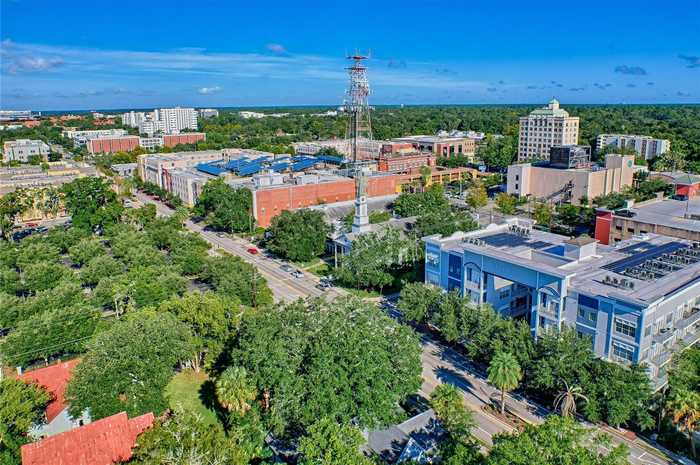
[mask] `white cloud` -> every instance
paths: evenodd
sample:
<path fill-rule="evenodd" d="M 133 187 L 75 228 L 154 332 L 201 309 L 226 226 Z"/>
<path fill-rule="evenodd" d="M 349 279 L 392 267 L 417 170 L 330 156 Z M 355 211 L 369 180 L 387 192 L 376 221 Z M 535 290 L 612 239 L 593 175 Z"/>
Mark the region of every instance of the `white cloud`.
<path fill-rule="evenodd" d="M 210 87 L 203 87 L 199 88 L 197 92 L 202 95 L 208 95 L 216 93 L 222 90 L 223 89 L 219 86 L 214 86 Z"/>
<path fill-rule="evenodd" d="M 269 43 L 271 44 L 267 44 L 266 48 L 274 53 L 280 54 L 284 54 L 287 53 L 287 52 L 286 48 L 282 45 L 277 43 Z"/>

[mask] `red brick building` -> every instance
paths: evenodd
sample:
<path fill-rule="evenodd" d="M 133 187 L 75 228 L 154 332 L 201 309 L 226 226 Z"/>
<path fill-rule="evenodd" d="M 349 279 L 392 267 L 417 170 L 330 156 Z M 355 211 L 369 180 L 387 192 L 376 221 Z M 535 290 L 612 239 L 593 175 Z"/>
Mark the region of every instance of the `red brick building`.
<path fill-rule="evenodd" d="M 303 184 L 286 184 L 260 188 L 253 191 L 253 197 L 254 215 L 259 226 L 266 228 L 270 225 L 273 218 L 285 210 L 290 210 L 322 204 L 349 201 L 355 199 L 355 184 L 353 179 L 347 178 L 337 178 L 329 181 Z M 401 193 L 404 185 L 418 183 L 422 181 L 422 176 L 417 168 L 401 174 L 388 174 L 373 176 L 368 179 L 367 192 L 367 197 L 379 197 Z M 447 168 L 433 167 L 429 183 L 447 183 L 460 180 L 463 173 L 471 173 L 477 171 L 470 168 Z"/>
<path fill-rule="evenodd" d="M 349 201 L 355 199 L 355 183 L 353 179 L 346 178 L 323 182 L 304 184 L 287 184 L 260 189 L 253 191 L 255 214 L 258 225 L 262 227 L 269 227 L 272 219 L 283 211 L 322 204 Z M 368 197 L 377 197 L 395 194 L 400 191 L 397 177 L 392 175 L 369 178 L 367 188 Z"/>
<path fill-rule="evenodd" d="M 436 166 L 436 157 L 430 153 L 425 153 L 415 152 L 411 154 L 381 154 L 378 163 L 378 171 L 387 172 L 403 172 L 418 169 L 423 166 L 431 167 Z"/>
<path fill-rule="evenodd" d="M 163 135 L 163 145 L 166 147 L 173 147 L 180 144 L 194 144 L 200 141 L 206 140 L 206 133 L 181 133 L 183 134 L 169 135 Z"/>
<path fill-rule="evenodd" d="M 138 136 L 123 136 L 125 137 L 105 138 L 99 138 L 89 139 L 87 142 L 87 149 L 90 154 L 103 153 L 113 153 L 121 151 L 126 152 L 132 151 L 140 145 L 140 140 Z"/>

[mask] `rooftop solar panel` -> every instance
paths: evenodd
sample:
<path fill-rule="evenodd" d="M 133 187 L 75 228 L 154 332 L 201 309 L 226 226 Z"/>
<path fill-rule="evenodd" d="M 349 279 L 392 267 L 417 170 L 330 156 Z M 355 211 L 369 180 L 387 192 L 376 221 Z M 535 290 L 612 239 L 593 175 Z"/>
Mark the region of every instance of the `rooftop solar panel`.
<path fill-rule="evenodd" d="M 252 164 L 242 168 L 238 171 L 238 175 L 241 176 L 246 176 L 251 175 L 257 173 L 262 170 L 262 163 L 258 163 L 260 164 Z"/>
<path fill-rule="evenodd" d="M 294 163 L 291 168 L 294 171 L 298 171 L 309 168 L 319 163 L 321 163 L 321 161 L 314 159 L 307 159 Z"/>
<path fill-rule="evenodd" d="M 480 238 L 486 243 L 494 247 L 503 247 L 505 246 L 514 247 L 525 244 L 527 243 L 527 239 L 523 237 L 512 234 L 506 233 L 500 233 L 488 236 Z"/>
<path fill-rule="evenodd" d="M 317 159 L 330 163 L 337 164 L 339 165 L 344 163 L 346 161 L 341 157 L 325 155 L 321 155 L 323 156 L 318 156 Z"/>
<path fill-rule="evenodd" d="M 603 266 L 602 268 L 606 269 L 615 273 L 621 273 L 628 268 L 636 266 L 665 254 L 670 253 L 682 248 L 686 247 L 686 244 L 679 242 L 672 242 L 653 247 L 651 249 L 635 253 L 631 256 L 622 259 Z"/>
<path fill-rule="evenodd" d="M 654 247 L 651 243 L 644 241 L 645 242 L 640 242 L 623 248 L 618 250 L 619 252 L 628 254 L 632 254 L 649 250 Z"/>
<path fill-rule="evenodd" d="M 227 170 L 219 166 L 208 164 L 198 164 L 197 166 L 196 164 L 196 169 L 202 172 L 213 175 L 217 176 L 227 171 Z"/>

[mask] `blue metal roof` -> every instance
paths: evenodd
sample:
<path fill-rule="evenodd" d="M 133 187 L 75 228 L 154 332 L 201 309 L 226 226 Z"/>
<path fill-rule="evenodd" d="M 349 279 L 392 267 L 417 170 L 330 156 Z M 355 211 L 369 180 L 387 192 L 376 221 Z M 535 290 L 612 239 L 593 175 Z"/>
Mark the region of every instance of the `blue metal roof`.
<path fill-rule="evenodd" d="M 324 155 L 322 155 L 315 158 L 326 162 L 340 165 L 347 162 L 347 161 L 342 158 L 343 157 Z"/>
<path fill-rule="evenodd" d="M 300 171 L 311 167 L 317 164 L 322 163 L 322 161 L 318 160 L 314 158 L 315 159 L 308 159 L 302 160 L 293 164 L 291 168 L 292 170 L 293 171 Z"/>
<path fill-rule="evenodd" d="M 279 162 L 281 163 L 276 163 L 271 165 L 271 169 L 275 171 L 281 171 L 286 169 L 289 168 L 290 164 L 291 163 L 285 162 Z"/>
<path fill-rule="evenodd" d="M 240 176 L 246 176 L 251 175 L 257 173 L 263 169 L 263 164 L 261 163 L 257 163 L 253 164 L 250 164 L 246 166 L 239 169 L 237 174 Z"/>
<path fill-rule="evenodd" d="M 240 165 L 250 160 L 246 157 L 242 157 L 242 158 L 234 160 L 229 161 L 225 166 L 226 169 L 233 171 L 239 169 Z"/>

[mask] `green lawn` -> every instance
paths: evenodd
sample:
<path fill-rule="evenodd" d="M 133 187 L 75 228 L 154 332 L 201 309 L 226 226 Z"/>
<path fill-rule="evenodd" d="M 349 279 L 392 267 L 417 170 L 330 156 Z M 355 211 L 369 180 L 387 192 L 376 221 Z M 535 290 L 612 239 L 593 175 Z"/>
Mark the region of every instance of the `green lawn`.
<path fill-rule="evenodd" d="M 306 268 L 305 270 L 318 276 L 321 277 L 330 275 L 331 269 L 327 263 L 320 261 L 316 263 L 316 264 Z"/>
<path fill-rule="evenodd" d="M 168 400 L 170 407 L 173 408 L 179 404 L 185 409 L 200 414 L 207 423 L 214 424 L 218 422 L 217 417 L 214 411 L 206 407 L 202 399 L 202 385 L 209 379 L 205 372 L 196 373 L 192 370 L 185 370 L 176 374 L 165 389 L 165 395 Z"/>

